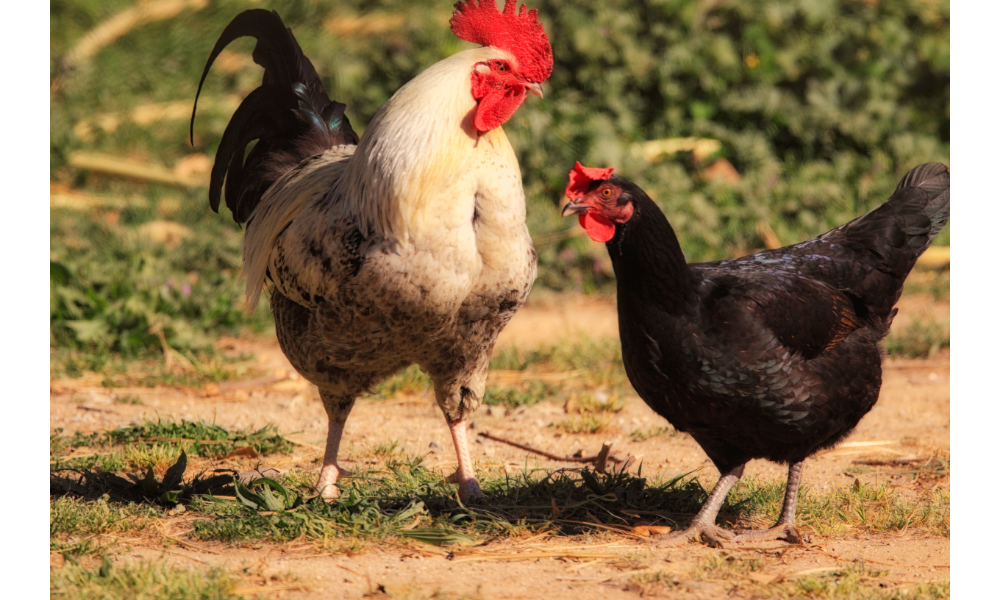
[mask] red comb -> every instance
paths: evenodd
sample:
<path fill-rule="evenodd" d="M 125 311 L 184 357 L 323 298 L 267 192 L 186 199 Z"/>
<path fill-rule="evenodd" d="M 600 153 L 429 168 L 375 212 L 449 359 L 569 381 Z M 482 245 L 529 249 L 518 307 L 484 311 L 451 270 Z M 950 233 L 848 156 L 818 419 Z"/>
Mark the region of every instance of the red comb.
<path fill-rule="evenodd" d="M 520 71 L 529 82 L 540 83 L 548 78 L 551 73 L 553 64 L 552 50 L 547 36 L 537 18 L 537 9 L 528 10 L 525 4 L 517 11 L 517 0 L 506 0 L 503 12 L 498 11 L 495 0 L 467 0 L 455 4 L 455 11 L 450 21 L 452 31 L 461 39 L 486 46 L 494 46 L 513 54 L 517 59 Z"/>
<path fill-rule="evenodd" d="M 573 199 L 585 195 L 588 190 L 590 182 L 606 180 L 613 174 L 614 168 L 592 168 L 582 166 L 578 160 L 574 167 L 569 173 L 569 183 L 566 189 L 565 194 L 568 198 Z"/>

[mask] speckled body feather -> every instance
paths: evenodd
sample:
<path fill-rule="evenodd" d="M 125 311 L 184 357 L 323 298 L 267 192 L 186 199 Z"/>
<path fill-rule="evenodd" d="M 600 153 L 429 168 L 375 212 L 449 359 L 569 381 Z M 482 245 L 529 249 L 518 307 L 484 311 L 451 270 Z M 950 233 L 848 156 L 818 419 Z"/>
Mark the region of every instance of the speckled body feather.
<path fill-rule="evenodd" d="M 910 171 L 889 200 L 866 215 L 814 239 L 795 245 L 726 261 L 686 265 L 676 237 L 659 208 L 634 184 L 613 176 L 634 198 L 635 214 L 607 244 L 617 277 L 619 320 L 624 362 L 629 379 L 642 398 L 679 430 L 689 432 L 724 474 L 755 457 L 793 464 L 843 438 L 876 403 L 881 382 L 880 339 L 887 335 L 906 274 L 947 220 L 949 208 L 949 173 L 943 165 L 927 164 Z"/>

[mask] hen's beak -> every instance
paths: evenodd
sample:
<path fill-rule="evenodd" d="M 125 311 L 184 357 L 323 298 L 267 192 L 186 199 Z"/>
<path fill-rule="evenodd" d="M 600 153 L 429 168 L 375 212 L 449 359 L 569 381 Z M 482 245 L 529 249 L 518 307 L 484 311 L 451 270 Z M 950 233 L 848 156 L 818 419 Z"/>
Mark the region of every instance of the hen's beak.
<path fill-rule="evenodd" d="M 542 88 L 540 83 L 525 82 L 524 86 L 528 93 L 542 98 L 544 97 Z"/>
<path fill-rule="evenodd" d="M 561 215 L 564 217 L 571 215 L 584 213 L 593 207 L 587 205 L 578 203 L 571 200 L 564 206 Z"/>

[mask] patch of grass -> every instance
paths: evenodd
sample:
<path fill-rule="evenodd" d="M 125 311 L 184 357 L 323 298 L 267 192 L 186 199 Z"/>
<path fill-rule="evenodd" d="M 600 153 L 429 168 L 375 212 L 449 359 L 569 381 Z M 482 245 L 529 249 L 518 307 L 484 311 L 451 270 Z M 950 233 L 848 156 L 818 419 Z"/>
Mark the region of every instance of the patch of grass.
<path fill-rule="evenodd" d="M 692 569 L 691 575 L 695 580 L 708 579 L 726 579 L 741 578 L 749 573 L 762 571 L 764 564 L 763 560 L 759 558 L 744 559 L 725 553 L 716 553 L 700 559 L 696 567 Z"/>
<path fill-rule="evenodd" d="M 872 485 L 856 480 L 852 486 L 834 488 L 821 494 L 815 494 L 807 487 L 800 488 L 797 510 L 797 525 L 811 529 L 821 536 L 837 535 L 852 530 L 875 532 L 898 531 L 908 528 L 918 528 L 946 536 L 950 535 L 950 494 L 945 490 L 931 489 L 915 501 L 908 499 L 886 484 Z M 738 506 L 742 514 L 750 516 L 757 526 L 769 527 L 777 521 L 781 508 L 785 487 L 782 481 L 761 482 L 755 478 L 748 478 L 741 481 L 730 494 L 728 501 Z"/>
<path fill-rule="evenodd" d="M 547 399 L 557 398 L 563 388 L 563 385 L 552 384 L 537 380 L 530 380 L 518 386 L 491 386 L 487 387 L 483 403 L 490 406 L 503 406 L 509 409 L 533 405 Z"/>
<path fill-rule="evenodd" d="M 565 419 L 553 424 L 555 428 L 569 434 L 592 434 L 601 432 L 607 430 L 610 425 L 610 420 L 607 416 L 591 414 L 586 414 Z"/>
<path fill-rule="evenodd" d="M 935 301 L 950 301 L 950 269 L 927 269 L 916 267 L 909 275 L 904 284 L 903 295 L 928 294 L 932 296 Z"/>
<path fill-rule="evenodd" d="M 105 495 L 95 500 L 89 500 L 67 496 L 54 497 L 50 501 L 50 552 L 76 557 L 99 555 L 107 551 L 112 544 L 105 544 L 101 537 L 108 534 L 120 534 L 142 531 L 154 520 L 162 516 L 162 511 L 154 506 L 142 504 L 125 504 L 109 501 L 109 497 Z"/>
<path fill-rule="evenodd" d="M 430 377 L 421 370 L 417 365 L 413 364 L 392 376 L 379 383 L 374 394 L 376 398 L 388 398 L 402 393 L 411 394 L 419 394 L 429 389 L 432 385 Z"/>
<path fill-rule="evenodd" d="M 232 431 L 200 420 L 195 422 L 184 420 L 177 422 L 159 419 L 98 434 L 83 435 L 78 432 L 71 438 L 61 435 L 61 430 L 50 437 L 50 455 L 55 468 L 70 467 L 115 472 L 151 468 L 161 473 L 184 452 L 192 456 L 216 458 L 227 454 L 237 447 L 249 446 L 262 456 L 292 452 L 294 445 L 278 433 L 275 426 L 267 425 L 261 429 Z M 103 451 L 77 458 L 65 457 L 70 448 L 96 447 Z"/>
<path fill-rule="evenodd" d="M 906 328 L 898 329 L 891 329 L 885 340 L 885 349 L 890 356 L 904 356 L 910 358 L 929 358 L 934 356 L 941 348 L 950 346 L 950 326 L 948 322 L 940 322 L 936 320 L 915 318 Z"/>
<path fill-rule="evenodd" d="M 220 568 L 212 568 L 205 570 L 190 570 L 166 566 L 161 560 L 130 564 L 115 564 L 105 557 L 98 568 L 89 569 L 69 561 L 63 568 L 52 569 L 50 573 L 50 597 L 55 598 L 71 598 L 75 600 L 131 600 L 135 599 L 152 600 L 182 599 L 189 600 L 221 600 L 238 597 L 235 593 L 236 581 L 228 572 Z"/>
<path fill-rule="evenodd" d="M 122 396 L 115 396 L 114 401 L 117 404 L 143 405 L 143 401 L 139 396 L 131 395 L 126 395 Z"/>
<path fill-rule="evenodd" d="M 656 437 L 663 436 L 671 437 L 678 434 L 676 430 L 669 426 L 655 426 L 644 430 L 638 429 L 629 434 L 629 439 L 634 442 L 642 442 Z"/>
<path fill-rule="evenodd" d="M 207 496 L 192 500 L 190 507 L 207 518 L 193 523 L 196 538 L 241 545 L 264 540 L 280 542 L 303 536 L 318 542 L 334 538 L 349 546 L 390 537 L 402 537 L 440 545 L 466 543 L 492 536 L 519 537 L 526 531 L 553 530 L 567 535 L 618 528 L 627 532 L 639 512 L 682 511 L 693 513 L 706 494 L 698 483 L 681 477 L 649 485 L 640 475 L 625 473 L 594 473 L 587 470 L 550 472 L 532 468 L 511 474 L 499 467 L 480 468 L 477 475 L 487 501 L 484 506 L 463 506 L 454 499 L 455 485 L 444 483 L 443 476 L 422 466 L 422 458 L 409 457 L 402 460 L 392 457 L 380 466 L 341 480 L 339 501 L 331 505 L 311 497 L 314 477 L 294 472 L 283 479 L 284 485 L 301 498 L 290 511 L 260 512 L 230 501 L 215 500 Z"/>
<path fill-rule="evenodd" d="M 792 599 L 805 598 L 811 599 L 864 600 L 901 600 L 905 599 L 942 600 L 950 597 L 950 582 L 935 582 L 919 584 L 915 586 L 902 586 L 883 589 L 890 583 L 877 581 L 889 574 L 886 571 L 867 569 L 864 564 L 854 564 L 837 570 L 819 574 L 810 574 L 795 578 L 790 582 L 767 588 L 776 597 Z"/>
<path fill-rule="evenodd" d="M 90 373 L 100 373 L 102 385 L 106 388 L 166 385 L 200 387 L 209 383 L 255 376 L 257 371 L 252 363 L 253 355 L 226 356 L 209 347 L 181 352 L 173 351 L 170 369 L 166 364 L 163 352 L 153 347 L 147 348 L 128 354 L 97 348 L 74 349 L 65 347 L 55 349 L 50 362 L 50 378 L 78 378 Z"/>
<path fill-rule="evenodd" d="M 575 416 L 554 424 L 555 427 L 569 434 L 586 433 L 595 433 L 606 430 L 610 425 L 610 415 L 620 412 L 624 407 L 624 402 L 616 395 L 580 393 L 582 394 L 575 394 L 568 399 L 564 408 L 566 412 Z"/>
<path fill-rule="evenodd" d="M 65 496 L 50 499 L 50 537 L 90 535 L 114 533 L 124 533 L 142 530 L 154 519 L 162 516 L 162 511 L 154 506 L 116 503 L 110 502 L 107 495 L 94 500 Z"/>

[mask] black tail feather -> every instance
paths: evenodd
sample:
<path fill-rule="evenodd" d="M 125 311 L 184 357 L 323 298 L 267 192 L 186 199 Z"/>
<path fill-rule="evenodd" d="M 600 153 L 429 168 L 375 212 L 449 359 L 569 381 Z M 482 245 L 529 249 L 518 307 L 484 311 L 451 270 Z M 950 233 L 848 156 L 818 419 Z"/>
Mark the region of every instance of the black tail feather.
<path fill-rule="evenodd" d="M 851 251 L 853 256 L 875 266 L 875 271 L 850 285 L 851 291 L 870 308 L 873 313 L 885 318 L 901 294 L 903 283 L 919 257 L 946 224 L 950 214 L 950 173 L 945 165 L 938 163 L 928 163 L 914 168 L 904 177 L 888 200 L 868 213 L 819 237 Z"/>
<path fill-rule="evenodd" d="M 276 12 L 252 8 L 237 15 L 224 30 L 209 56 L 198 87 L 191 122 L 192 141 L 197 101 L 210 68 L 223 49 L 234 40 L 246 36 L 257 38 L 252 60 L 265 69 L 262 84 L 245 98 L 232 117 L 223 135 L 212 170 L 209 196 L 211 208 L 218 213 L 224 182 L 226 203 L 238 223 L 246 222 L 263 194 L 275 180 L 303 160 L 337 145 L 357 143 L 358 138 L 344 113 L 346 105 L 330 100 L 311 62 L 305 57 L 293 35 Z M 258 142 L 244 161 L 246 149 L 254 139 Z"/>

